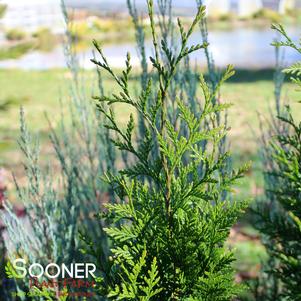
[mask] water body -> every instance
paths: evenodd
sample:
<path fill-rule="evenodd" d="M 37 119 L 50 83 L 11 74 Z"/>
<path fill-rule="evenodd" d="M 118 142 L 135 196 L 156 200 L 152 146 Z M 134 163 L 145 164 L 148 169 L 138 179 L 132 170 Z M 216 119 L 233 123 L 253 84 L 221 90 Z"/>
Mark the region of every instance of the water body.
<path fill-rule="evenodd" d="M 66 5 L 76 8 L 78 7 L 90 9 L 98 9 L 113 10 L 117 11 L 126 8 L 126 0 L 112 0 L 114 1 L 106 0 L 65 0 Z M 196 6 L 196 1 L 194 0 L 174 0 L 172 1 L 173 7 L 179 8 L 183 7 L 184 8 L 195 8 Z M 142 7 L 140 8 L 146 7 L 146 0 L 135 0 L 137 5 L 137 6 Z M 205 5 L 208 0 L 204 0 L 203 2 Z"/>
<path fill-rule="evenodd" d="M 87 9 L 95 13 L 99 12 L 100 13 L 117 13 L 115 12 L 124 13 L 128 12 L 127 4 L 127 0 L 111 0 L 113 1 L 105 0 L 65 0 L 66 5 L 71 8 Z M 183 16 L 193 16 L 196 11 L 197 4 L 196 0 L 173 0 L 172 3 L 173 7 L 173 11 L 178 15 Z M 146 0 L 130 0 L 135 1 L 137 9 L 142 12 L 146 13 L 147 9 Z M 207 4 L 210 0 L 203 0 L 202 4 Z M 157 5 L 157 1 L 154 1 L 155 10 Z"/>
<path fill-rule="evenodd" d="M 275 32 L 270 29 L 266 29 L 242 28 L 229 31 L 212 31 L 209 38 L 210 42 L 210 49 L 218 67 L 223 67 L 230 63 L 235 65 L 238 68 L 272 68 L 275 64 L 275 50 L 270 44 L 275 38 Z M 43 70 L 53 68 L 61 68 L 65 67 L 65 60 L 62 47 L 60 46 L 49 53 L 37 52 L 32 52 L 16 60 L 10 60 L 0 61 L 0 68 L 18 68 L 28 70 L 32 69 L 39 70 Z M 128 50 L 131 54 L 133 66 L 139 66 L 139 60 L 135 44 L 127 43 L 122 44 L 112 45 L 104 47 L 104 52 L 113 67 L 119 67 L 124 66 L 124 62 L 125 56 Z M 94 67 L 90 60 L 92 57 L 92 47 L 79 54 L 79 58 L 83 67 L 89 69 Z M 288 65 L 301 59 L 300 55 L 295 51 L 289 49 L 285 49 L 285 65 Z M 205 58 L 202 50 L 191 55 L 191 60 L 201 66 L 206 66 Z M 292 28 L 287 31 L 297 42 L 300 32 L 297 28 Z M 191 43 L 202 43 L 200 33 L 196 33 L 192 36 Z M 146 44 L 148 57 L 153 54 L 150 40 Z"/>

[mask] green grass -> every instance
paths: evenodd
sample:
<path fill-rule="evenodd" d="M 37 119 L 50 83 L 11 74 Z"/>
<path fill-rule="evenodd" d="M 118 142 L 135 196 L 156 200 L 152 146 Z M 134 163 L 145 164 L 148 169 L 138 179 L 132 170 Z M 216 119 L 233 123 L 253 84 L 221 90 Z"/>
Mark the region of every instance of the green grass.
<path fill-rule="evenodd" d="M 240 272 L 248 271 L 251 275 L 249 276 L 255 275 L 258 273 L 263 262 L 265 262 L 268 258 L 265 248 L 261 243 L 250 240 L 238 242 L 235 245 L 234 252 L 237 259 L 235 263 L 235 269 Z"/>

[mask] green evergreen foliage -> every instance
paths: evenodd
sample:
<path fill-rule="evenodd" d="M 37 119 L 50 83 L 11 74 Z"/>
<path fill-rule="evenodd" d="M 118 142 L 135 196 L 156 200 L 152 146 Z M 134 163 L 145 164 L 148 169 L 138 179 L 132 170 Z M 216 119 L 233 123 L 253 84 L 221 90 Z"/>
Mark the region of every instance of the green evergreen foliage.
<path fill-rule="evenodd" d="M 25 123 L 23 110 L 21 113 L 21 137 L 19 141 L 20 148 L 22 149 L 25 159 L 24 163 L 28 184 L 25 188 L 20 187 L 16 180 L 16 187 L 20 203 L 23 203 L 26 209 L 26 219 L 21 219 L 17 217 L 9 203 L 4 204 L 6 211 L 1 215 L 4 221 L 7 229 L 8 237 L 6 244 L 8 258 L 13 261 L 17 257 L 26 258 L 31 263 L 38 262 L 45 265 L 50 262 L 63 263 L 71 263 L 74 259 L 78 257 L 77 229 L 78 225 L 77 219 L 80 211 L 75 196 L 76 187 L 72 186 L 73 183 L 68 183 L 63 199 L 54 188 L 55 186 L 54 179 L 55 179 L 49 166 L 48 170 L 42 171 L 39 165 L 39 150 L 38 142 L 33 139 L 29 133 Z M 29 277 L 16 282 L 19 291 L 29 291 Z"/>
<path fill-rule="evenodd" d="M 181 67 L 176 70 L 174 76 L 170 82 L 169 91 L 169 96 L 167 103 L 168 108 L 167 113 L 176 112 L 172 109 L 176 104 L 176 95 L 181 95 L 186 98 L 192 110 L 195 114 L 199 114 L 199 97 L 197 94 L 198 81 L 200 74 L 197 67 L 192 67 L 190 61 L 189 56 L 186 56 L 181 63 Z M 157 0 L 156 24 L 159 32 L 158 34 L 171 51 L 177 52 L 179 46 L 178 41 L 177 29 L 172 7 L 172 0 Z M 147 63 L 145 37 L 145 26 L 142 19 L 139 18 L 139 13 L 133 0 L 127 0 L 128 8 L 133 21 L 134 26 L 136 30 L 136 39 L 138 51 L 140 59 L 141 70 L 140 81 L 142 90 L 146 90 L 148 80 L 152 79 L 153 82 L 158 79 L 152 75 Z M 208 82 L 211 91 L 218 90 L 211 102 L 215 103 L 220 101 L 220 92 L 218 84 L 222 74 L 215 66 L 213 57 L 210 51 L 209 40 L 209 36 L 207 26 L 207 18 L 204 16 L 198 23 L 203 42 L 208 45 L 204 49 L 207 65 L 209 77 Z M 227 110 L 216 113 L 218 125 L 223 125 L 227 128 Z M 224 137 L 219 145 L 219 152 L 224 154 L 228 149 L 227 136 Z M 139 125 L 139 130 L 137 137 L 141 136 L 144 137 L 144 123 L 143 118 L 138 111 Z M 227 164 L 222 167 L 225 171 L 231 170 L 231 160 L 228 160 Z M 196 0 L 196 4 L 199 9 L 203 4 L 203 0 Z M 206 141 L 201 142 L 203 148 L 206 149 Z M 170 116 L 175 120 L 176 116 Z M 179 129 L 185 133 L 185 129 Z M 198 173 L 202 173 L 201 167 Z M 161 59 L 165 60 L 164 55 Z"/>
<path fill-rule="evenodd" d="M 265 191 L 264 199 L 260 201 L 256 211 L 258 219 L 255 224 L 262 234 L 262 240 L 270 256 L 270 260 L 264 267 L 263 275 L 259 281 L 259 285 L 257 293 L 256 300 L 300 300 L 301 296 L 300 284 L 301 266 L 300 262 L 301 256 L 301 247 L 300 243 L 301 233 L 300 189 L 301 161 L 301 124 L 294 120 L 290 107 L 281 105 L 280 89 L 282 76 L 280 76 L 280 85 L 276 86 L 276 106 L 277 118 L 272 118 L 272 120 L 268 135 L 263 136 L 263 146 L 262 150 L 264 169 Z M 289 37 L 284 29 L 281 25 L 273 25 L 272 28 L 278 31 L 285 40 L 272 43 L 278 48 L 284 46 L 291 47 L 301 53 L 301 47 L 293 42 Z M 288 74 L 296 84 L 300 86 L 300 76 L 301 74 L 300 63 L 297 63 L 292 66 L 283 70 L 283 72 Z"/>
<path fill-rule="evenodd" d="M 222 192 L 230 192 L 235 182 L 242 176 L 246 166 L 238 170 L 227 171 L 225 167 L 230 156 L 228 152 L 221 153 L 220 148 L 228 129 L 217 122 L 219 114 L 230 106 L 216 101 L 220 86 L 235 73 L 230 65 L 212 90 L 201 75 L 199 83 L 203 93 L 202 102 L 194 103 L 196 110 L 192 111 L 192 105 L 183 95 L 173 94 L 170 89 L 181 63 L 193 52 L 207 47 L 206 43 L 189 46 L 189 38 L 204 16 L 206 8 L 199 6 L 197 14 L 187 32 L 179 19 L 178 24 L 181 42 L 176 51 L 167 43 L 166 36 L 158 40 L 154 18 L 153 1 L 149 0 L 148 7 L 155 56 L 150 58 L 153 68 L 152 75 L 147 82 L 146 88 L 141 90 L 137 95 L 133 95 L 129 86 L 131 71 L 130 54 L 127 55 L 126 68 L 120 77 L 111 69 L 97 42 L 93 42 L 102 60 L 92 59 L 94 63 L 112 76 L 120 90 L 119 94 L 98 97 L 98 109 L 106 118 L 107 122 L 105 126 L 110 130 L 113 144 L 122 152 L 130 154 L 131 161 L 117 174 L 107 172 L 104 178 L 116 193 L 115 203 L 108 204 L 100 216 L 109 225 L 104 229 L 111 240 L 110 265 L 103 268 L 100 283 L 100 293 L 102 297 L 118 300 L 231 300 L 240 289 L 234 281 L 234 272 L 231 265 L 234 259 L 233 254 L 225 245 L 230 229 L 248 203 L 235 201 Z M 138 112 L 144 128 L 144 136 L 138 136 L 134 117 L 131 115 L 125 129 L 120 126 L 115 118 L 114 107 L 117 103 L 127 104 Z M 91 243 L 89 243 L 89 252 L 98 255 Z"/>
<path fill-rule="evenodd" d="M 283 61 L 284 57 L 280 47 L 276 46 L 275 51 L 276 63 L 274 77 L 274 101 L 275 107 L 270 112 L 270 121 L 268 124 L 268 129 L 264 126 L 264 122 L 261 120 L 260 124 L 261 136 L 259 140 L 260 149 L 259 154 L 262 162 L 263 170 L 276 170 L 276 162 L 273 160 L 271 151 L 270 142 L 271 138 L 278 134 L 279 135 L 287 133 L 287 128 L 285 125 L 277 116 L 285 115 L 285 108 L 282 95 L 285 75 L 282 71 L 283 69 Z M 277 276 L 272 271 L 277 269 L 279 265 L 279 260 L 273 256 L 270 256 L 267 262 L 263 262 L 259 276 L 255 279 L 248 282 L 255 300 L 278 300 L 281 288 L 281 284 Z M 269 173 L 264 173 L 265 198 L 259 197 L 255 206 L 257 207 L 258 203 L 269 201 L 269 208 L 271 216 L 275 215 L 279 208 L 275 205 L 270 204 L 277 204 L 277 195 L 269 192 L 274 188 L 275 182 L 275 178 Z M 261 218 L 258 221 L 258 207 L 256 209 L 253 216 L 255 216 L 254 224 L 258 229 L 258 226 L 264 227 Z M 264 239 L 264 244 L 267 249 L 273 248 L 274 241 L 268 239 Z"/>

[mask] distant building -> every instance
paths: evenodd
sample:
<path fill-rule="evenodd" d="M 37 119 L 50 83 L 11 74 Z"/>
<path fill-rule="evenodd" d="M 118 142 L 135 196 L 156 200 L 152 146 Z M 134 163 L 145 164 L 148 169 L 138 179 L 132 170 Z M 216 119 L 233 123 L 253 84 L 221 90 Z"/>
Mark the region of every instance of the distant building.
<path fill-rule="evenodd" d="M 261 9 L 263 8 L 262 0 L 231 0 L 231 11 L 238 15 L 240 17 L 247 17 L 252 15 L 257 12 Z"/>
<path fill-rule="evenodd" d="M 263 6 L 263 7 L 271 9 L 279 12 L 280 13 L 284 13 L 288 10 L 294 9 L 297 8 L 301 8 L 301 0 L 262 0 Z"/>
<path fill-rule="evenodd" d="M 246 17 L 251 15 L 255 13 L 263 7 L 262 2 L 262 0 L 211 0 L 207 1 L 208 14 L 212 16 L 220 16 L 225 15 L 231 13 L 233 13 L 241 17 Z"/>
<path fill-rule="evenodd" d="M 276 11 L 280 10 L 279 9 L 280 0 L 262 0 L 263 6 L 266 8 L 271 9 Z"/>
<path fill-rule="evenodd" d="M 205 4 L 207 4 L 207 11 L 210 16 L 214 16 L 214 17 L 218 16 L 227 15 L 229 12 L 230 14 L 230 0 L 223 0 L 215 1 L 209 0 L 205 1 Z"/>
<path fill-rule="evenodd" d="M 1 20 L 0 18 L 0 23 L 3 27 L 7 29 L 14 28 L 21 28 L 26 31 L 33 32 L 40 28 L 49 28 L 52 32 L 57 33 L 61 33 L 64 31 L 62 11 L 61 10 L 61 0 L 0 0 L 0 4 L 5 4 L 7 7 L 5 14 Z"/>
<path fill-rule="evenodd" d="M 278 9 L 280 13 L 285 13 L 286 11 L 295 9 L 298 5 L 299 3 L 300 5 L 300 1 L 294 0 L 280 0 L 279 7 L 279 9 Z"/>
<path fill-rule="evenodd" d="M 301 0 L 208 0 L 204 2 L 206 3 L 208 10 L 208 14 L 212 16 L 220 16 L 232 13 L 241 17 L 247 17 L 259 11 L 260 9 L 265 8 L 271 9 L 279 12 L 280 13 L 284 13 L 288 10 L 297 8 L 301 8 Z"/>

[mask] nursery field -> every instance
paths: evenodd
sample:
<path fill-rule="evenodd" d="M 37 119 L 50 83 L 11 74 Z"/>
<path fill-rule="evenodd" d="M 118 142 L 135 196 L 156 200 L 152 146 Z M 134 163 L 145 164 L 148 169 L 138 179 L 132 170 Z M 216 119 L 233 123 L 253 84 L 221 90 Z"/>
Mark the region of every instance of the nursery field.
<path fill-rule="evenodd" d="M 21 157 L 16 140 L 19 129 L 19 107 L 24 106 L 28 127 L 34 132 L 39 134 L 44 155 L 49 155 L 50 146 L 42 141 L 47 141 L 49 126 L 46 116 L 47 114 L 54 127 L 62 112 L 60 101 L 64 105 L 69 101 L 68 92 L 70 81 L 70 74 L 65 70 L 32 71 L 10 70 L 0 70 L 0 77 L 1 86 L 0 95 L 0 165 L 19 174 Z M 250 188 L 253 195 L 257 193 L 260 186 L 260 177 L 256 176 L 256 171 L 259 163 L 256 142 L 259 131 L 259 116 L 268 117 L 269 109 L 274 109 L 273 94 L 273 70 L 237 70 L 236 75 L 222 87 L 222 101 L 234 104 L 229 111 L 229 117 L 231 149 L 237 163 L 253 161 L 253 167 L 240 190 L 246 195 L 250 195 Z M 84 71 L 84 88 L 87 92 L 86 99 L 92 101 L 91 89 L 95 84 L 96 76 L 93 71 Z M 286 83 L 282 92 L 286 99 L 295 99 L 295 89 L 291 83 Z M 129 113 L 128 109 L 120 109 L 115 110 L 120 121 L 127 121 Z M 107 91 L 113 91 L 113 80 L 104 77 L 104 86 Z M 294 111 L 299 113 L 298 104 L 293 104 Z M 132 79 L 132 88 L 135 88 L 136 80 Z M 66 113 L 66 106 L 62 111 Z M 97 95 L 97 89 L 94 94 Z"/>

